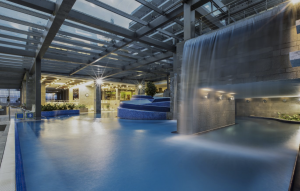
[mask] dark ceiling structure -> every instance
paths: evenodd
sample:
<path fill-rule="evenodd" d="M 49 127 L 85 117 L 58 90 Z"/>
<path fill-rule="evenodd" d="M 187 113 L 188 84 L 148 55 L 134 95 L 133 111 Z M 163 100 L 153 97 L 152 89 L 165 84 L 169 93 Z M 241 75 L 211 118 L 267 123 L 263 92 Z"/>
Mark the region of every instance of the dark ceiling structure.
<path fill-rule="evenodd" d="M 136 0 L 141 5 L 130 14 L 109 5 L 103 1 L 95 0 L 86 0 L 89 4 L 114 13 L 130 20 L 129 27 L 125 28 L 92 15 L 88 14 L 88 10 L 76 10 L 73 7 L 77 0 L 42 1 L 38 0 L 1 0 L 0 9 L 10 11 L 10 14 L 0 14 L 0 36 L 0 88 L 20 89 L 24 75 L 27 71 L 32 75 L 35 71 L 35 64 L 37 59 L 41 59 L 41 74 L 48 75 L 61 76 L 80 79 L 92 79 L 100 76 L 107 81 L 128 83 L 138 80 L 144 80 L 159 81 L 168 77 L 173 69 L 173 56 L 176 52 L 176 43 L 183 40 L 184 27 L 183 22 L 183 6 L 188 1 L 160 0 L 147 1 L 143 0 Z M 280 0 L 223 1 L 217 0 L 194 0 L 191 7 L 195 12 L 195 36 L 199 36 L 269 9 L 284 2 Z M 13 17 L 14 13 L 19 13 L 37 19 L 39 22 L 30 22 L 20 16 Z"/>

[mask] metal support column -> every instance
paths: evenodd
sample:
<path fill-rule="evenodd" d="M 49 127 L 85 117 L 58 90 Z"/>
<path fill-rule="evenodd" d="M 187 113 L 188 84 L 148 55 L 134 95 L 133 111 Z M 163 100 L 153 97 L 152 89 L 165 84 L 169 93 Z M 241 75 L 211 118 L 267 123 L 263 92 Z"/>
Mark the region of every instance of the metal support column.
<path fill-rule="evenodd" d="M 202 19 L 202 17 L 199 21 L 199 34 L 202 35 L 203 24 Z"/>
<path fill-rule="evenodd" d="M 195 35 L 195 29 L 194 31 L 195 25 L 195 11 L 191 11 L 191 3 L 185 3 L 184 6 L 184 40 L 187 40 L 193 38 Z"/>
<path fill-rule="evenodd" d="M 116 95 L 115 93 L 116 97 L 116 100 L 120 100 L 117 98 L 119 97 L 118 94 L 119 96 L 118 88 L 114 89 L 116 90 Z"/>
<path fill-rule="evenodd" d="M 101 85 L 96 83 L 95 84 L 95 113 L 97 114 L 101 114 Z"/>
<path fill-rule="evenodd" d="M 230 24 L 230 4 L 228 7 L 228 24 Z"/>
<path fill-rule="evenodd" d="M 35 105 L 36 119 L 41 119 L 41 60 L 40 58 L 36 58 L 35 65 Z"/>

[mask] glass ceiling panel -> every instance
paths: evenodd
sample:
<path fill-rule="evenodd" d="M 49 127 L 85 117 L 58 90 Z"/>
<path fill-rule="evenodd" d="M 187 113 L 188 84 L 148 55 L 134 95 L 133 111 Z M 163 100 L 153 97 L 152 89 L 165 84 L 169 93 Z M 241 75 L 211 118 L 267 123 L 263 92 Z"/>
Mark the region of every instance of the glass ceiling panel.
<path fill-rule="evenodd" d="M 130 14 L 139 7 L 143 5 L 138 2 L 134 0 L 109 0 L 111 1 L 103 0 L 98 0 L 100 1 L 115 8 L 120 10 L 126 13 Z"/>
<path fill-rule="evenodd" d="M 110 41 L 112 38 L 110 37 L 113 37 L 115 39 L 120 39 L 124 38 L 124 37 L 107 32 L 96 28 L 92 27 L 68 20 L 66 19 L 67 22 L 73 24 L 77 25 L 80 27 L 86 28 L 87 30 L 80 29 L 73 27 L 68 26 L 64 24 L 64 25 L 61 26 L 61 30 L 72 33 L 76 33 L 79 35 L 87 36 L 88 37 L 93 38 L 97 37 L 100 40 L 106 40 Z M 103 33 L 107 34 L 107 36 L 103 35 L 99 35 Z M 96 31 L 94 32 L 89 32 L 89 30 Z"/>
<path fill-rule="evenodd" d="M 0 7 L 0 15 L 2 15 L 16 19 L 32 23 L 44 26 L 47 24 L 47 20 L 36 17 L 26 14 L 16 11 L 9 9 L 5 9 L 7 8 Z"/>
<path fill-rule="evenodd" d="M 203 6 L 208 12 L 209 13 L 213 11 L 216 11 L 212 13 L 212 16 L 216 16 L 222 13 L 218 10 L 217 9 L 213 4 L 213 7 L 211 7 L 211 2 L 209 2 L 204 5 Z"/>
<path fill-rule="evenodd" d="M 20 33 L 14 32 L 9 31 L 10 29 L 4 30 L 0 30 L 0 34 L 1 46 L 25 50 L 29 50 L 32 51 L 36 50 L 36 46 L 34 46 L 30 43 L 31 46 L 24 47 L 27 44 L 30 45 L 24 41 L 28 41 L 28 35 L 26 34 L 22 34 L 22 32 L 27 32 L 33 29 L 31 27 L 37 25 L 41 26 L 39 30 L 39 31 L 43 31 L 41 29 L 47 24 L 47 20 L 37 17 L 26 14 L 13 10 L 1 7 L 0 8 L 0 26 L 11 28 L 12 29 L 21 30 Z M 20 6 L 16 4 L 1 0 L 4 4 L 8 4 L 13 5 L 13 9 L 23 8 L 24 9 L 29 10 L 35 13 L 39 13 L 38 11 Z M 32 26 L 28 26 L 27 27 L 27 22 L 33 24 Z M 37 41 L 38 39 L 33 40 L 35 39 L 30 38 L 32 40 L 31 42 Z M 45 19 L 46 18 L 48 14 L 43 14 Z M 10 21 L 15 19 L 20 21 Z M 20 38 L 23 40 L 18 40 L 18 38 Z M 26 22 L 23 25 L 22 22 Z M 9 35 L 7 36 L 4 35 Z"/>
<path fill-rule="evenodd" d="M 0 28 L 0 34 L 3 34 L 12 36 L 22 38 L 27 39 L 27 35 L 26 34 L 22 34 L 9 31 L 5 30 L 1 30 Z M 3 23 L 0 24 L 1 26 L 2 24 Z"/>
<path fill-rule="evenodd" d="M 81 12 L 86 13 L 92 16 L 96 17 L 105 21 L 113 23 L 124 28 L 129 28 L 129 24 L 132 20 L 126 18 L 107 10 L 100 7 L 84 0 L 77 0 L 73 7 L 74 10 L 77 10 Z M 116 0 L 106 1 L 102 0 L 102 2 L 120 10 L 129 14 L 134 10 L 141 5 L 141 4 L 133 0 Z"/>

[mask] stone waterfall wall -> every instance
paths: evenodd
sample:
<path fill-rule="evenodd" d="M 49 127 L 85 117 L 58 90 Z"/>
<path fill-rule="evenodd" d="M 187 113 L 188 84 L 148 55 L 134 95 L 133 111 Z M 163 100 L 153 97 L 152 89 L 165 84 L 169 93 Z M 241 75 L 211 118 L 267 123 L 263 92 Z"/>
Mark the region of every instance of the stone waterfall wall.
<path fill-rule="evenodd" d="M 210 91 L 207 97 L 208 98 L 204 97 L 203 93 L 199 93 L 198 110 L 199 112 L 198 117 L 198 121 L 196 121 L 195 125 L 192 129 L 191 133 L 203 132 L 223 127 L 235 124 L 235 100 L 230 100 L 231 96 L 227 95 L 223 95 L 221 100 L 220 98 L 221 94 L 217 92 L 214 92 Z M 181 126 L 180 128 L 179 126 L 179 132 L 180 130 Z"/>

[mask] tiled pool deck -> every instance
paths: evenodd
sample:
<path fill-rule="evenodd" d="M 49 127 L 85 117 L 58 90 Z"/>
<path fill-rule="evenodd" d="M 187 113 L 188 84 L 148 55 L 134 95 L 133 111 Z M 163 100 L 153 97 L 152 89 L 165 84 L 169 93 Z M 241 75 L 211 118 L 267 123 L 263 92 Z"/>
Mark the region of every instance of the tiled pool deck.
<path fill-rule="evenodd" d="M 298 151 L 300 134 L 299 125 L 282 123 L 276 121 L 257 119 L 238 119 L 236 125 L 199 135 L 184 136 L 170 133 L 176 130 L 176 121 L 146 121 L 96 118 L 92 114 L 72 117 L 63 117 L 50 119 L 39 122 L 18 123 L 18 128 L 24 167 L 27 190 L 33 191 L 86 190 L 128 190 L 133 191 L 174 190 L 235 191 L 277 191 L 288 190 L 296 156 Z"/>

